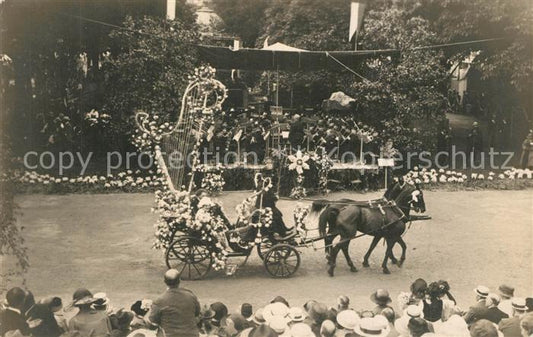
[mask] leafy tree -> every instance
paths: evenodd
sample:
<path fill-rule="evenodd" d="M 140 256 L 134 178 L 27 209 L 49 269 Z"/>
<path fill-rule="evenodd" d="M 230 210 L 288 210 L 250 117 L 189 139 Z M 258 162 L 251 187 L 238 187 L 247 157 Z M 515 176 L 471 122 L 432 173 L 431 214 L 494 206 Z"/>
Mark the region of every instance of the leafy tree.
<path fill-rule="evenodd" d="M 123 24 L 124 29 L 117 29 L 111 32 L 111 51 L 104 61 L 103 70 L 105 74 L 105 95 L 102 110 L 111 115 L 115 125 L 131 128 L 126 122 L 136 109 L 168 116 L 179 111 L 181 103 L 181 97 L 188 82 L 187 76 L 195 66 L 197 61 L 194 44 L 198 43 L 199 36 L 196 25 L 192 20 L 187 21 L 178 19 L 172 21 L 150 17 L 145 17 L 138 20 L 128 17 Z"/>
<path fill-rule="evenodd" d="M 441 62 L 443 55 L 435 50 L 412 50 L 413 47 L 435 44 L 436 36 L 431 30 L 429 22 L 419 17 L 412 17 L 403 8 L 395 7 L 382 10 L 370 10 L 366 16 L 364 29 L 361 35 L 361 43 L 365 49 L 399 49 L 402 53 L 397 57 L 381 57 L 367 61 L 365 75 L 371 80 L 356 82 L 347 90 L 356 100 L 356 114 L 366 122 L 379 129 L 382 141 L 393 140 L 395 146 L 404 151 L 413 150 L 433 150 L 437 144 L 437 132 L 444 122 L 445 116 L 445 98 L 442 93 L 446 91 L 447 73 Z"/>
<path fill-rule="evenodd" d="M 223 21 L 223 28 L 225 32 L 241 37 L 244 47 L 253 47 L 256 43 L 258 37 L 265 22 L 265 11 L 269 2 L 268 0 L 212 0 L 213 9 Z"/>

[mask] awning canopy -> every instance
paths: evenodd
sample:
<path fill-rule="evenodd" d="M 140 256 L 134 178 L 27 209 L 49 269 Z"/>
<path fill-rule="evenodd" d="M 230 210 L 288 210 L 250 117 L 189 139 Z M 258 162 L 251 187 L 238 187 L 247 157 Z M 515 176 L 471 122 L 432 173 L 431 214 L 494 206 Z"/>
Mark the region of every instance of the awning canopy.
<path fill-rule="evenodd" d="M 340 63 L 350 68 L 354 67 L 367 58 L 380 55 L 399 55 L 399 50 L 390 49 L 386 50 L 336 51 L 307 51 L 288 46 L 287 47 L 297 50 L 276 50 L 244 48 L 237 50 L 233 50 L 227 47 L 200 45 L 198 47 L 200 58 L 214 67 L 218 69 L 268 70 L 301 71 L 305 71 L 325 69 L 332 71 L 339 71 L 345 69 Z M 274 44 L 265 48 L 273 47 L 277 44 Z"/>

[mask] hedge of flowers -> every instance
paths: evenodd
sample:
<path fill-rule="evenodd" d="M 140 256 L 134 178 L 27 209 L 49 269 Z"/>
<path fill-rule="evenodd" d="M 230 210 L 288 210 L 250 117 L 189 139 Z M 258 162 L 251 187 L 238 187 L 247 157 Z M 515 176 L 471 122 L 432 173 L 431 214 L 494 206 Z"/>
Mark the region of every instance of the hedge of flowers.
<path fill-rule="evenodd" d="M 101 175 L 89 175 L 73 177 L 56 177 L 49 174 L 42 174 L 35 171 L 17 171 L 9 177 L 5 173 L 2 179 L 13 179 L 17 185 L 17 190 L 20 192 L 28 191 L 35 192 L 60 192 L 64 193 L 83 192 L 89 191 L 94 192 L 146 192 L 153 191 L 162 185 L 162 179 L 159 170 L 139 171 L 128 170 L 117 174 Z"/>
<path fill-rule="evenodd" d="M 414 167 L 403 177 L 409 182 L 420 184 L 433 185 L 445 184 L 458 186 L 465 185 L 472 185 L 490 187 L 496 187 L 498 183 L 506 183 L 513 182 L 517 180 L 529 180 L 533 179 L 533 171 L 529 169 L 520 169 L 512 168 L 499 173 L 496 173 L 492 171 L 486 172 L 473 172 L 467 173 L 464 171 L 438 169 L 430 169 Z"/>

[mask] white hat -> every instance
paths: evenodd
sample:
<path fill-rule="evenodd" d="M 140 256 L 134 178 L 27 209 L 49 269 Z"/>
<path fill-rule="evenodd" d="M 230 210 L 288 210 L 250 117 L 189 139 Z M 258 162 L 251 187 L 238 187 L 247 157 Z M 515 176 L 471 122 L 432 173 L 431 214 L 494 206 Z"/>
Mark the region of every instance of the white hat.
<path fill-rule="evenodd" d="M 464 337 L 469 337 L 470 335 L 466 321 L 461 317 L 457 315 L 451 315 L 448 320 L 438 325 L 434 325 L 436 333 L 443 336 Z"/>
<path fill-rule="evenodd" d="M 406 308 L 405 313 L 405 314 L 411 318 L 418 318 L 416 317 L 424 318 L 424 316 L 423 311 L 421 307 L 417 305 L 410 305 Z"/>
<path fill-rule="evenodd" d="M 298 307 L 291 307 L 289 310 L 289 311 L 288 315 L 292 322 L 301 322 L 305 319 L 306 315 L 302 308 Z"/>
<path fill-rule="evenodd" d="M 287 317 L 289 313 L 289 308 L 284 304 L 280 302 L 274 302 L 264 307 L 263 314 L 264 319 L 268 322 L 275 316 L 280 316 L 287 320 Z"/>
<path fill-rule="evenodd" d="M 474 292 L 479 296 L 484 298 L 488 296 L 489 292 L 490 291 L 488 287 L 479 285 L 476 289 L 475 287 Z"/>
<path fill-rule="evenodd" d="M 380 319 L 376 317 L 371 317 L 373 318 L 367 317 L 369 318 L 362 318 L 359 323 L 354 330 L 357 334 L 363 337 L 384 337 L 388 335 L 390 331 L 390 326 L 384 327 Z"/>
<path fill-rule="evenodd" d="M 360 318 L 358 314 L 353 310 L 343 310 L 336 315 L 337 323 L 344 328 L 350 330 L 354 330 L 354 329 L 358 324 L 360 320 Z"/>
<path fill-rule="evenodd" d="M 512 308 L 519 311 L 526 311 L 527 309 L 526 302 L 524 298 L 519 297 L 515 297 L 511 300 Z"/>
<path fill-rule="evenodd" d="M 310 326 L 304 323 L 296 323 L 291 327 L 290 332 L 292 337 L 315 337 L 315 335 L 312 330 Z"/>
<path fill-rule="evenodd" d="M 290 329 L 288 327 L 286 318 L 281 316 L 274 316 L 269 320 L 268 324 L 274 331 L 280 335 L 286 332 Z"/>

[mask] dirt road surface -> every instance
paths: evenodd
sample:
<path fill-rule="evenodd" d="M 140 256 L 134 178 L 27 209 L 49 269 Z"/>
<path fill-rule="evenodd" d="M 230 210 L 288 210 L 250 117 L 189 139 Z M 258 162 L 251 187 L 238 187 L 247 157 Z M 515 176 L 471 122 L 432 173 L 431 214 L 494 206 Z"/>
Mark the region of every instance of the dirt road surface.
<path fill-rule="evenodd" d="M 429 281 L 447 279 L 460 306 L 466 308 L 473 303 L 473 288 L 482 283 L 494 290 L 503 282 L 515 286 L 517 296 L 533 296 L 532 246 L 533 240 L 533 195 L 530 191 L 425 192 L 427 211 L 433 220 L 413 223 L 404 238 L 408 246 L 406 262 L 402 268 L 391 266 L 392 275 L 383 275 L 380 267 L 386 247 L 379 243 L 370 260 L 370 268 L 363 268 L 361 264 L 363 255 L 372 239 L 364 236 L 352 242 L 350 252 L 360 272 L 351 273 L 340 253 L 335 278 L 327 276 L 323 249 L 301 248 L 302 262 L 300 269 L 293 278 L 280 280 L 270 278 L 256 254 L 231 278 L 222 272 L 212 272 L 203 281 L 183 282 L 183 286 L 195 292 L 203 305 L 221 300 L 234 310 L 243 302 L 249 302 L 256 306 L 263 305 L 277 295 L 285 295 L 292 305 L 301 305 L 309 299 L 315 299 L 334 306 L 337 295 L 348 294 L 355 309 L 373 308 L 369 296 L 376 288 L 387 288 L 394 300 L 400 291 L 407 291 L 411 282 L 419 276 Z M 154 215 L 150 212 L 153 202 L 153 194 L 107 194 L 103 195 L 24 195 L 17 198 L 22 214 L 19 218 L 27 244 L 31 266 L 27 275 L 27 285 L 38 298 L 47 295 L 60 295 L 67 303 L 76 287 L 86 287 L 94 292 L 105 291 L 115 307 L 129 306 L 137 299 L 154 297 L 165 289 L 161 278 L 165 268 L 162 252 L 152 250 Z M 247 192 L 227 192 L 218 198 L 231 221 L 235 219 L 234 206 L 247 196 Z M 278 202 L 287 222 L 292 223 L 292 212 L 296 201 L 283 200 Z M 336 193 L 328 197 L 334 199 L 345 197 L 362 200 L 378 197 L 377 193 L 368 194 Z M 394 253 L 399 254 L 398 245 Z"/>

